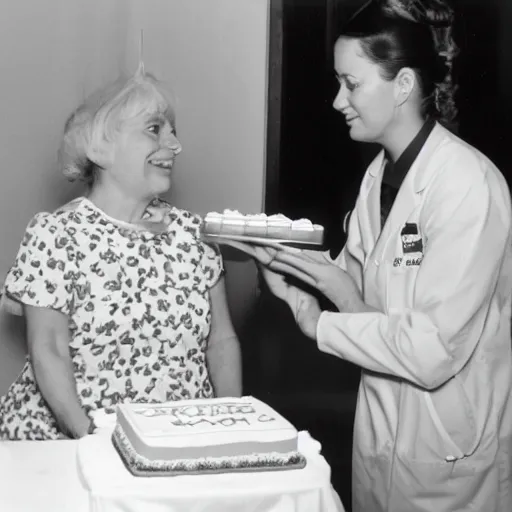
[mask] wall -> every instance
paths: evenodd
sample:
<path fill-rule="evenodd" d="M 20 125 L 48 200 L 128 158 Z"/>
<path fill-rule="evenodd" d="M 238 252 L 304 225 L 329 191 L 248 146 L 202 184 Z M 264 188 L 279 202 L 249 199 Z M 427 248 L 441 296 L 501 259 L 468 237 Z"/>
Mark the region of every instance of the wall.
<path fill-rule="evenodd" d="M 11 265 L 27 222 L 35 212 L 52 209 L 82 192 L 79 186 L 68 184 L 55 170 L 55 158 L 64 121 L 73 108 L 90 92 L 123 71 L 134 71 L 137 65 L 140 28 L 144 30 L 144 57 L 146 69 L 170 84 L 177 98 L 178 133 L 184 149 L 175 168 L 175 177 L 170 198 L 177 206 L 203 213 L 228 207 L 250 212 L 262 210 L 264 185 L 268 1 L 262 0 L 68 0 L 16 0 L 0 13 L 0 154 L 2 165 L 0 196 L 0 281 Z M 229 300 L 235 324 L 240 329 L 256 295 L 256 272 L 251 262 L 230 259 L 226 262 Z M 21 367 L 24 354 L 22 321 L 0 312 L 0 395 L 4 392 Z"/>

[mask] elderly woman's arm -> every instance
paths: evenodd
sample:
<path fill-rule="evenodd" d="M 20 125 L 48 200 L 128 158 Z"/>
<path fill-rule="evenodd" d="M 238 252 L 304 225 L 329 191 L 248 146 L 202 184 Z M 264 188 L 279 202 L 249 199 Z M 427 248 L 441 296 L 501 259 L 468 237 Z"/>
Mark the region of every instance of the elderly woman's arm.
<path fill-rule="evenodd" d="M 78 399 L 69 350 L 69 333 L 68 318 L 61 312 L 48 308 L 24 306 L 27 323 L 27 329 L 28 349 L 37 383 L 42 394 L 57 420 L 60 428 L 68 437 L 78 438 L 87 434 L 90 422 Z"/>
<path fill-rule="evenodd" d="M 221 278 L 210 291 L 212 323 L 206 356 L 208 367 L 216 397 L 231 396 L 237 397 L 242 395 L 242 390 L 241 352 L 239 342 L 231 321 L 227 301 L 224 278 Z"/>

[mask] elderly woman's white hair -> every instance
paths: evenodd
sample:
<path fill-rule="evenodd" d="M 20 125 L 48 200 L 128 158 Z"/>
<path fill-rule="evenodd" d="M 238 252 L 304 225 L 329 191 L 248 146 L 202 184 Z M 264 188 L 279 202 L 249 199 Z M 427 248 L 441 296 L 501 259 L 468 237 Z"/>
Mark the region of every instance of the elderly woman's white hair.
<path fill-rule="evenodd" d="M 164 115 L 174 128 L 175 124 L 175 101 L 169 90 L 163 84 L 150 74 L 138 72 L 130 79 L 120 79 L 94 93 L 86 99 L 82 105 L 78 107 L 66 121 L 63 139 L 58 154 L 59 167 L 63 173 L 70 181 L 81 180 L 93 184 L 97 167 L 102 167 L 97 157 L 102 151 L 106 144 L 112 143 L 123 122 L 138 117 L 158 113 Z"/>

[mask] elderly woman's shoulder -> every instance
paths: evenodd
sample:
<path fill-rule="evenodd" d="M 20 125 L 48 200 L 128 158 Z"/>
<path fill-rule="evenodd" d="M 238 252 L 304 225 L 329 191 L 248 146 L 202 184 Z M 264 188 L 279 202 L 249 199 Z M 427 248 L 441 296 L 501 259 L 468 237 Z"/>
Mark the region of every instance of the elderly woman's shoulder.
<path fill-rule="evenodd" d="M 50 231 L 52 234 L 65 228 L 71 223 L 76 223 L 83 214 L 81 211 L 80 206 L 82 204 L 83 198 L 76 198 L 62 206 L 58 207 L 54 212 L 42 211 L 35 214 L 30 221 L 27 229 L 32 230 L 41 230 Z"/>

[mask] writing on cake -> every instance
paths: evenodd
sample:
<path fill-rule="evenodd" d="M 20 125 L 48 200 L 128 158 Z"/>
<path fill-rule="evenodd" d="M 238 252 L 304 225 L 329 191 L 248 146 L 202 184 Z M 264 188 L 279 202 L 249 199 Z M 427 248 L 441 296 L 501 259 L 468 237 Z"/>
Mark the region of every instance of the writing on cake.
<path fill-rule="evenodd" d="M 173 426 L 180 427 L 192 427 L 200 425 L 204 426 L 208 425 L 229 427 L 242 424 L 250 425 L 257 423 L 268 423 L 277 419 L 264 413 L 258 413 L 253 406 L 249 404 L 231 403 L 225 403 L 221 404 L 211 404 L 180 406 L 172 406 L 164 408 L 146 408 L 135 412 L 146 417 L 163 416 L 167 416 Z"/>

